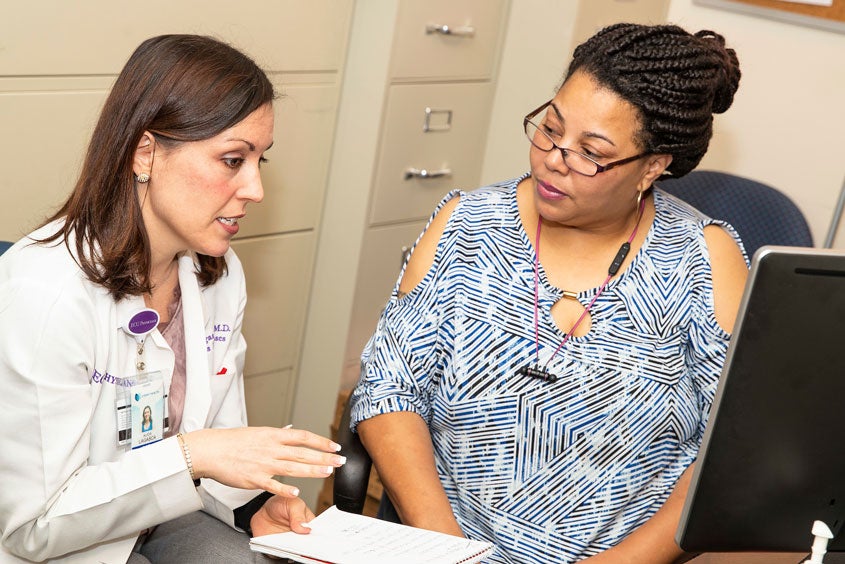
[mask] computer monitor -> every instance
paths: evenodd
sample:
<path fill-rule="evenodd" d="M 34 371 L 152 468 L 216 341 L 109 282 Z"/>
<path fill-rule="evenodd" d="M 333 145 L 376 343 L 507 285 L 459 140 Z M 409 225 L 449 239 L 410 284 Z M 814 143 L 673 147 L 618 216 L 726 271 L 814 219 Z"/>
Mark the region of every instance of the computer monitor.
<path fill-rule="evenodd" d="M 825 522 L 835 535 L 827 550 L 845 552 L 845 534 L 839 534 L 845 522 L 845 320 L 845 251 L 790 247 L 763 247 L 755 254 L 697 461 L 675 540 L 687 552 L 730 552 L 753 551 L 808 552 L 813 540 L 811 530 L 815 519 Z"/>

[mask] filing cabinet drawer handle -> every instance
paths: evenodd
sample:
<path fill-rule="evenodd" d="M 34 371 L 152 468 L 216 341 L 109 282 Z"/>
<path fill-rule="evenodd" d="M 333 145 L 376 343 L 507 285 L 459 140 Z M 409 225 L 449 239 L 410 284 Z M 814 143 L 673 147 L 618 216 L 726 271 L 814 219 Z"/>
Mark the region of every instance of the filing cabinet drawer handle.
<path fill-rule="evenodd" d="M 452 172 L 451 169 L 432 170 L 412 168 L 407 168 L 404 174 L 404 179 L 407 180 L 413 178 L 420 178 L 424 179 L 429 178 L 436 178 L 448 176 L 451 176 Z"/>
<path fill-rule="evenodd" d="M 426 27 L 426 33 L 429 34 L 436 33 L 444 35 L 467 37 L 472 37 L 475 33 L 475 29 L 473 26 L 451 27 L 448 25 L 428 24 Z"/>

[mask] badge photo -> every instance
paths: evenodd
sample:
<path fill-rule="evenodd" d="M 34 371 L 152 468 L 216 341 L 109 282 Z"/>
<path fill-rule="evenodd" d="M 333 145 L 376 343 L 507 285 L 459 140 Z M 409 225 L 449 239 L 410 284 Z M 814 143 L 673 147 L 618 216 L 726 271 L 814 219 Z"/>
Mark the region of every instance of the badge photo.
<path fill-rule="evenodd" d="M 130 391 L 131 433 L 131 448 L 135 449 L 162 440 L 164 433 L 164 398 L 162 380 L 151 380 L 131 387 Z"/>

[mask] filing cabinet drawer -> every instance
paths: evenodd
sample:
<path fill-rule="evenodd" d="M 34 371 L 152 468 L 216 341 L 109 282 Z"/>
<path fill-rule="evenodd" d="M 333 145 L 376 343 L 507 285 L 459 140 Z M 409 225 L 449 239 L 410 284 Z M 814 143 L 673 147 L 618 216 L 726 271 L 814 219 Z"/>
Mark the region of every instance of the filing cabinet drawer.
<path fill-rule="evenodd" d="M 253 203 L 247 206 L 247 216 L 241 223 L 239 237 L 288 232 L 316 228 L 324 193 L 318 188 L 325 185 L 331 145 L 326 140 L 332 138 L 339 88 L 334 83 L 320 84 L 292 84 L 293 77 L 274 77 L 274 86 L 284 95 L 274 102 L 275 122 L 275 144 L 266 154 L 268 161 L 262 165 L 263 201 L 258 204 Z"/>
<path fill-rule="evenodd" d="M 44 8 L 18 8 L 17 3 L 5 3 L 0 23 L 0 75 L 33 76 L 56 74 L 67 75 L 81 74 L 90 75 L 117 74 L 133 50 L 145 39 L 164 32 L 196 33 L 224 38 L 255 57 L 261 68 L 275 71 L 338 70 L 343 61 L 346 36 L 352 5 L 351 0 L 254 0 L 239 7 L 223 0 L 148 0 L 139 8 L 139 17 L 131 17 L 127 11 L 128 4 L 111 0 L 87 0 L 83 2 L 44 2 Z"/>
<path fill-rule="evenodd" d="M 26 84 L 21 91 L 2 91 L 9 83 L 0 78 L 0 122 L 4 135 L 0 136 L 0 154 L 5 158 L 1 186 L 5 203 L 0 209 L 0 223 L 3 227 L 1 239 L 16 240 L 35 227 L 62 204 L 74 186 L 86 145 L 109 86 L 107 79 L 44 79 L 37 84 Z M 66 86 L 66 91 L 59 90 L 59 86 Z"/>
<path fill-rule="evenodd" d="M 362 245 L 351 320 L 347 336 L 346 359 L 342 385 L 353 386 L 358 377 L 361 352 L 374 331 L 380 314 L 388 300 L 392 289 L 400 273 L 403 260 L 403 246 L 410 248 L 425 227 L 426 221 L 384 227 L 371 228 L 366 231 Z"/>
<path fill-rule="evenodd" d="M 243 325 L 243 335 L 247 342 L 245 374 L 249 376 L 294 367 L 298 358 L 312 273 L 315 242 L 315 236 L 311 231 L 284 235 L 233 241 L 232 246 L 242 263 L 246 276 L 247 301 Z"/>
<path fill-rule="evenodd" d="M 449 190 L 458 187 L 469 190 L 477 187 L 489 116 L 492 94 L 492 85 L 488 83 L 455 83 L 451 84 L 395 85 L 390 88 L 386 109 L 372 203 L 371 223 L 375 224 L 427 218 L 436 204 Z M 428 114 L 429 131 L 424 130 L 427 116 L 426 107 L 432 111 Z"/>
<path fill-rule="evenodd" d="M 391 77 L 395 80 L 490 78 L 493 72 L 499 40 L 506 15 L 507 2 L 503 0 L 404 0 L 400 5 L 391 61 Z"/>

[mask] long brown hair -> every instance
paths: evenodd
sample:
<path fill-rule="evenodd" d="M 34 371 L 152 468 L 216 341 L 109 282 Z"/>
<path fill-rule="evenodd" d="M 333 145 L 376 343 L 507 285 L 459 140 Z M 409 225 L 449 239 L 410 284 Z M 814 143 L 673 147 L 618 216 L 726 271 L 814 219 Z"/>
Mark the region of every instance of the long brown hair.
<path fill-rule="evenodd" d="M 93 134 L 74 190 L 58 212 L 44 224 L 62 218 L 64 222 L 56 233 L 39 241 L 43 243 L 61 240 L 69 247 L 73 239 L 76 260 L 87 277 L 93 282 L 107 288 L 115 299 L 150 292 L 151 253 L 133 176 L 133 156 L 144 132 L 149 131 L 165 146 L 211 138 L 236 124 L 260 107 L 271 102 L 275 96 L 273 87 L 265 73 L 245 54 L 214 38 L 194 35 L 163 35 L 145 40 L 129 58 L 106 100 Z M 198 255 L 198 278 L 203 286 L 211 285 L 226 272 L 225 258 Z"/>

